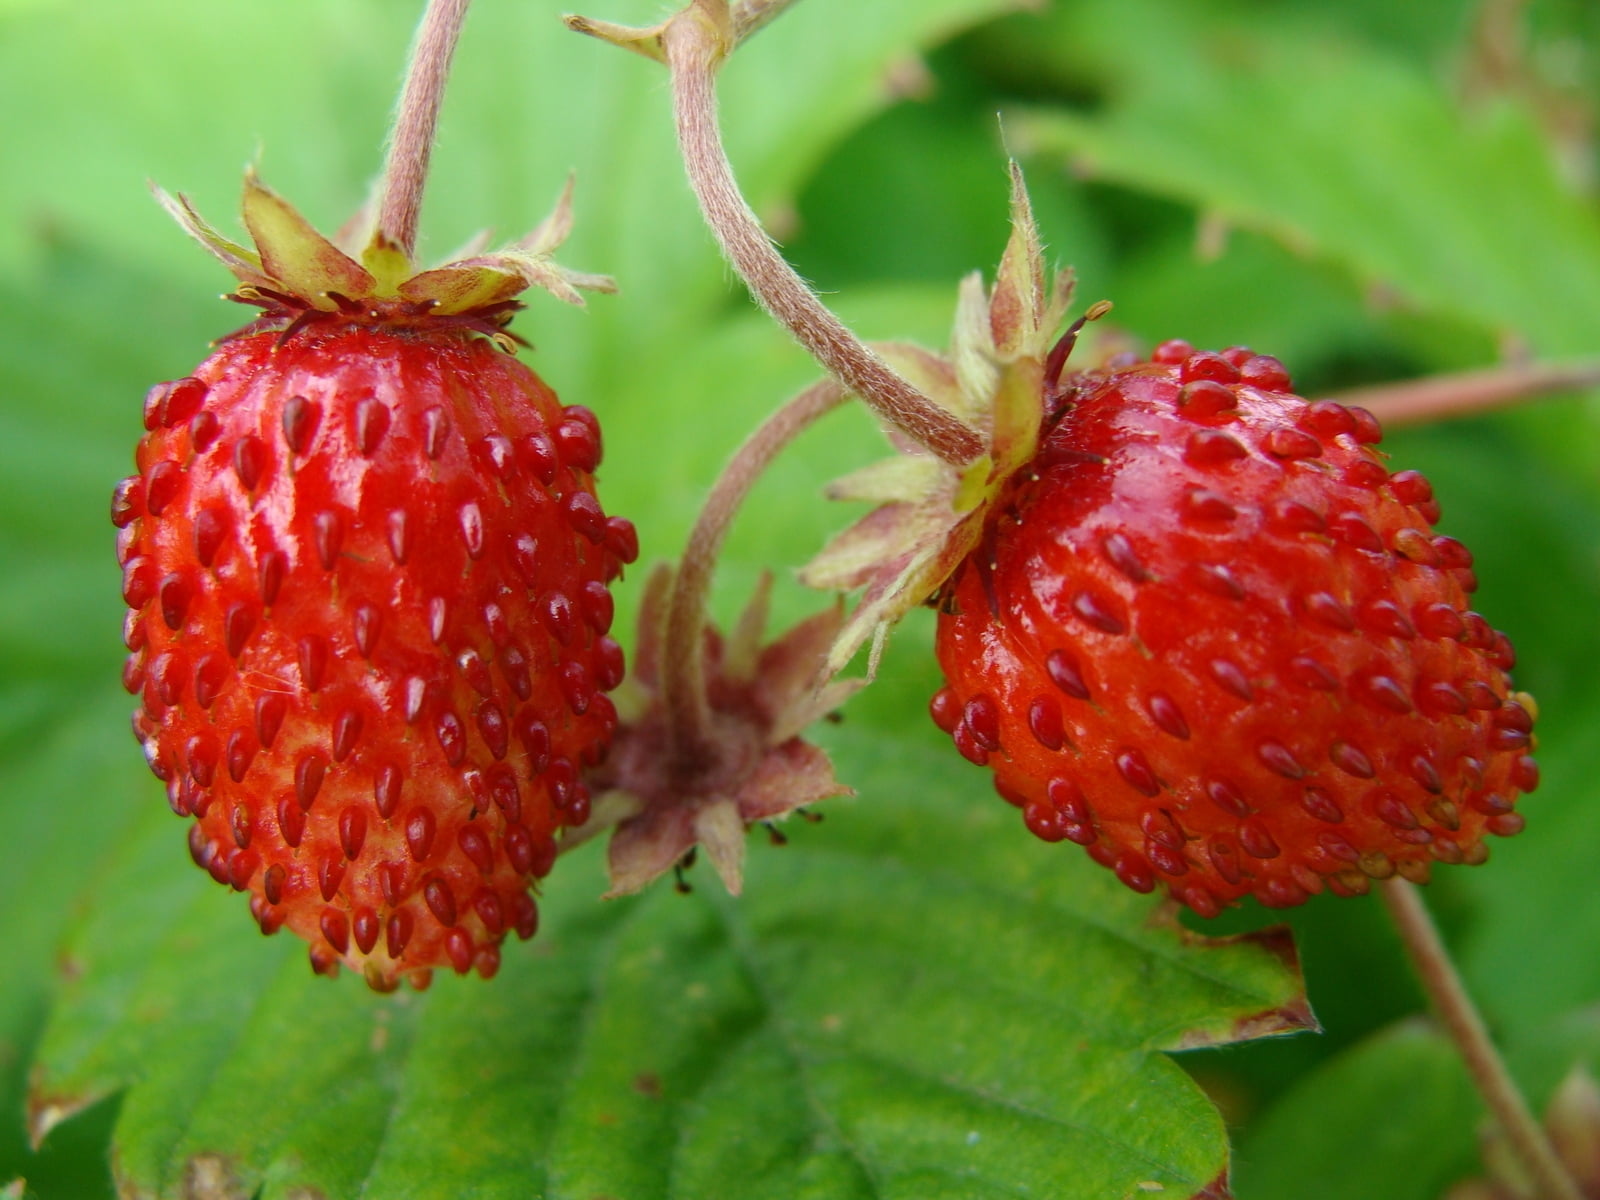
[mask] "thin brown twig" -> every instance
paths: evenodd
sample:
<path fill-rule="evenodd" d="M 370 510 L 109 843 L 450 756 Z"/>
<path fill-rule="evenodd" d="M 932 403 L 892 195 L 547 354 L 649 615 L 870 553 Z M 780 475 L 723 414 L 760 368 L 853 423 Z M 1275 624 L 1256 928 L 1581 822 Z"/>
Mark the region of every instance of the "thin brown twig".
<path fill-rule="evenodd" d="M 397 110 L 381 187 L 377 228 L 383 236 L 410 256 L 414 254 L 419 216 L 438 119 L 453 54 L 470 0 L 430 0 L 415 40 L 407 76 Z"/>
<path fill-rule="evenodd" d="M 1538 1200 L 1584 1200 L 1579 1188 L 1561 1162 L 1506 1067 L 1460 977 L 1416 886 L 1397 877 L 1381 884 L 1383 897 L 1409 956 L 1437 1014 L 1458 1049 L 1477 1088 L 1538 1191 Z"/>
<path fill-rule="evenodd" d="M 1418 380 L 1351 390 L 1336 397 L 1342 402 L 1367 408 L 1389 429 L 1495 410 L 1556 393 L 1600 386 L 1600 359 L 1567 363 L 1538 363 L 1439 375 Z"/>

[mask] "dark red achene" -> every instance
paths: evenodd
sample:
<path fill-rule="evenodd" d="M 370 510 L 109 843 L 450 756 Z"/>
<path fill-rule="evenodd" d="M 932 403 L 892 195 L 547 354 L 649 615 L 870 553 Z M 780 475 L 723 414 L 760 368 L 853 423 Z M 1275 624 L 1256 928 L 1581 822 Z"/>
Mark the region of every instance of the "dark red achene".
<path fill-rule="evenodd" d="M 1382 434 L 1369 413 L 1295 396 L 1282 363 L 1239 347 L 1208 354 L 1176 340 L 1157 347 L 1149 361 L 1066 377 L 1046 395 L 1050 414 L 1035 462 L 1014 475 L 992 508 L 982 550 L 966 560 L 944 593 L 936 646 L 948 683 L 934 696 L 931 715 L 969 761 L 992 768 L 996 787 L 1041 839 L 1075 841 L 1138 892 L 1161 887 L 1204 916 L 1249 894 L 1272 906 L 1297 905 L 1316 892 L 1361 893 L 1372 878 L 1427 879 L 1432 863 L 1480 863 L 1489 855 L 1484 835 L 1511 836 L 1523 826 L 1514 800 L 1537 785 L 1530 699 L 1510 690 L 1511 644 L 1468 607 L 1475 581 L 1466 547 L 1431 530 L 1440 512 L 1426 479 L 1412 470 L 1391 476 L 1372 448 Z"/>

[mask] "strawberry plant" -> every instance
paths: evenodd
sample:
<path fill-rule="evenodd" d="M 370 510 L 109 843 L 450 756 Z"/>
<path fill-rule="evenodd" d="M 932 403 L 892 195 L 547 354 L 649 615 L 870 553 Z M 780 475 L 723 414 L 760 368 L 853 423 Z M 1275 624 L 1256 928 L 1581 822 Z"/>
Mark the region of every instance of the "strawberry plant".
<path fill-rule="evenodd" d="M 512 357 L 470 332 L 459 348 L 521 390 L 545 431 L 588 419 L 528 382 L 527 369 L 605 425 L 605 457 L 570 480 L 637 521 L 641 561 L 611 588 L 630 678 L 613 692 L 621 720 L 592 807 L 617 836 L 577 845 L 540 882 L 538 937 L 504 944 L 493 980 L 442 973 L 424 993 L 312 975 L 301 940 L 256 934 L 240 900 L 193 867 L 182 830 L 129 740 L 106 493 L 128 472 L 126 540 L 158 543 L 180 518 L 148 513 L 150 465 L 187 455 L 188 427 L 141 427 L 139 400 L 152 381 L 194 374 L 205 345 L 249 317 L 208 298 L 220 281 L 143 193 L 147 176 L 183 190 L 231 241 L 232 163 L 259 143 L 262 173 L 326 229 L 364 195 L 407 31 L 389 7 L 353 0 L 281 10 L 184 3 L 36 3 L 0 9 L 0 97 L 20 118 L 1 150 L 0 557 L 0 919 L 12 960 L 0 1012 L 0 1185 L 19 1195 L 942 1196 L 1487 1197 L 1535 1194 L 1419 993 L 1376 899 L 1314 895 L 1295 908 L 1177 917 L 1069 845 L 1047 845 L 929 720 L 936 626 L 988 606 L 981 563 L 967 563 L 945 616 L 918 607 L 985 533 L 956 519 L 961 553 L 908 574 L 870 556 L 817 560 L 811 582 L 856 581 L 879 607 L 839 609 L 789 577 L 824 545 L 873 546 L 819 490 L 882 505 L 898 472 L 942 480 L 972 454 L 957 424 L 901 420 L 950 377 L 927 347 L 981 345 L 970 316 L 997 296 L 1025 301 L 1037 340 L 992 340 L 1012 370 L 1091 389 L 1179 369 L 1102 366 L 1173 340 L 1270 350 L 1309 400 L 1333 395 L 1393 413 L 1383 470 L 1424 472 L 1443 534 L 1474 547 L 1475 606 L 1516 642 L 1515 686 L 1538 696 L 1539 788 L 1515 804 L 1528 825 L 1474 869 L 1439 866 L 1427 894 L 1490 1028 L 1580 1189 L 1594 1190 L 1588 1160 L 1600 913 L 1591 902 L 1595 436 L 1587 401 L 1600 249 L 1593 204 L 1594 16 L 1562 2 L 1396 5 L 1063 0 L 1026 14 L 987 0 L 934 0 L 739 6 L 754 31 L 718 75 L 729 153 L 754 208 L 833 303 L 910 392 L 880 408 L 920 466 L 884 470 L 879 426 L 733 292 L 681 179 L 660 69 L 561 31 L 555 5 L 475 5 L 445 105 L 418 261 L 437 262 L 484 224 L 523 229 L 576 168 L 579 217 L 562 259 L 616 274 L 622 289 L 577 312 L 536 297 L 508 329 L 534 344 Z M 1078 269 L 1077 315 L 1111 298 L 1065 360 L 1050 362 L 1066 292 L 1026 285 L 1035 264 Z M 858 694 L 850 672 L 820 694 L 804 665 L 866 643 L 884 615 L 903 615 Z M 1006 254 L 1005 150 L 1023 159 L 1042 245 Z M 283 344 L 337 374 L 372 337 L 311 324 Z M 195 545 L 197 515 L 235 502 L 226 468 L 216 473 L 168 543 Z M 1507 711 L 1499 642 L 1461 649 Z M 385 555 L 377 543 L 338 565 L 340 605 Z M 1515 411 L 1436 419 L 1555 383 L 1566 391 Z M 353 625 L 329 687 L 365 687 Z M 1483 760 L 1524 791 L 1532 778 L 1519 745 Z M 152 742 L 175 756 L 196 733 L 155 711 Z M 701 866 L 647 886 L 695 843 L 738 898 Z M 328 450 L 361 450 L 355 412 L 334 415 Z M 455 573 L 464 547 L 444 524 L 424 548 Z M 150 638 L 178 640 L 158 594 L 141 607 Z M 305 626 L 282 631 L 281 674 L 298 674 Z M 1020 419 L 996 446 L 1008 463 L 1032 457 Z M 659 6 L 618 0 L 595 18 L 646 21 Z M 339 816 L 306 838 L 344 855 Z M 275 479 L 284 501 L 318 494 L 300 475 Z M 290 389 L 255 413 L 281 431 Z M 249 337 L 218 346 L 213 364 L 251 353 Z M 416 788 L 448 767 L 408 758 Z M 1415 719 L 1398 715 L 1385 735 L 1410 745 Z M 1193 743 L 1206 707 L 1180 706 Z M 1463 829 L 1501 817 L 1464 806 Z M 1371 461 L 1342 443 L 1322 459 Z M 441 353 L 409 334 L 404 355 Z"/>

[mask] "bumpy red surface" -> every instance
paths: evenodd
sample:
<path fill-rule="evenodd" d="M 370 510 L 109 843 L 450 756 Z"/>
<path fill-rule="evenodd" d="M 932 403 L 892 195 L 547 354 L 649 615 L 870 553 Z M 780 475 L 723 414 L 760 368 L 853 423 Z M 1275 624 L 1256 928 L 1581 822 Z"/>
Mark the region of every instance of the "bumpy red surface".
<path fill-rule="evenodd" d="M 563 406 L 528 368 L 470 333 L 317 325 L 286 337 L 264 332 L 228 341 L 190 377 L 150 391 L 135 475 L 120 484 L 112 502 L 128 612 L 125 685 L 142 700 L 133 725 L 176 813 L 194 818 L 189 841 L 195 861 L 221 882 L 251 893 L 251 910 L 266 933 L 285 926 L 310 942 L 313 967 L 332 974 L 342 960 L 382 989 L 404 978 L 424 987 L 436 966 L 493 975 L 507 931 L 531 937 L 538 920 L 530 885 L 552 868 L 557 829 L 585 820 L 589 803 L 578 769 L 603 755 L 617 719 L 606 693 L 623 678 L 623 653 L 611 636 L 610 582 L 638 550 L 631 525 L 603 514 L 592 489 L 601 436 L 592 412 Z"/>
<path fill-rule="evenodd" d="M 1461 544 L 1431 530 L 1440 513 L 1426 479 L 1412 471 L 1391 474 L 1372 447 L 1381 434 L 1369 413 L 1296 397 L 1281 363 L 1237 349 L 1209 355 L 1178 341 L 1160 346 L 1150 362 L 1070 378 L 1034 464 L 1011 480 L 978 549 L 946 591 L 936 647 L 949 684 L 933 698 L 932 715 L 969 760 L 993 768 L 996 786 L 1044 840 L 1073 840 L 1139 892 L 1160 887 L 1205 916 L 1249 894 L 1272 906 L 1291 906 L 1326 888 L 1345 894 L 1364 892 L 1371 877 L 1427 878 L 1432 862 L 1479 863 L 1488 855 L 1484 834 L 1513 835 L 1524 823 L 1513 802 L 1539 779 L 1530 751 L 1531 702 L 1510 692 L 1511 644 L 1470 608 L 1471 556 Z"/>

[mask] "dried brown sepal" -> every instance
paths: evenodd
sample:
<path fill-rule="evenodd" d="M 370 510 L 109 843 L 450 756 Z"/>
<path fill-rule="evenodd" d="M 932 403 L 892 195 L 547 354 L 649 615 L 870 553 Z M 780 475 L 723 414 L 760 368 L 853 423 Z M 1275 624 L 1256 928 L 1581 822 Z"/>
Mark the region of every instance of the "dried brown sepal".
<path fill-rule="evenodd" d="M 1294 992 L 1277 1004 L 1253 1013 L 1208 1024 L 1201 1024 L 1172 1034 L 1159 1048 L 1175 1052 L 1213 1047 L 1306 1032 L 1321 1032 L 1322 1028 L 1310 1006 L 1297 946 L 1291 928 L 1285 925 L 1276 925 L 1235 935 L 1213 937 L 1190 930 L 1178 921 L 1178 904 L 1168 901 L 1153 916 L 1151 922 L 1174 929 L 1186 945 L 1220 949 L 1225 946 L 1250 946 L 1278 961 L 1295 981 Z"/>
<path fill-rule="evenodd" d="M 51 1132 L 58 1126 L 75 1117 L 105 1098 L 105 1093 L 98 1090 L 59 1093 L 44 1091 L 42 1075 L 37 1072 L 29 1087 L 26 1110 L 26 1127 L 30 1149 L 37 1152 Z"/>
<path fill-rule="evenodd" d="M 853 793 L 836 779 L 826 754 L 798 736 L 807 726 L 839 707 L 862 683 L 857 680 L 822 682 L 817 670 L 844 617 L 838 604 L 804 621 L 771 642 L 763 642 L 771 578 L 766 577 L 728 638 L 708 626 L 705 637 L 704 673 L 710 720 L 701 745 L 689 754 L 675 749 L 660 689 L 662 643 L 673 570 L 663 565 L 651 575 L 644 598 L 632 678 L 623 697 L 624 718 L 606 762 L 591 779 L 599 794 L 593 826 L 616 823 L 609 847 L 610 897 L 635 892 L 678 865 L 693 848 L 701 846 L 731 894 L 741 891 L 746 832 L 750 825 L 782 819 L 795 810 L 824 799 Z"/>

